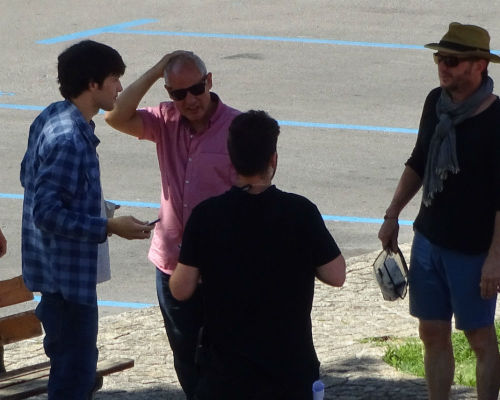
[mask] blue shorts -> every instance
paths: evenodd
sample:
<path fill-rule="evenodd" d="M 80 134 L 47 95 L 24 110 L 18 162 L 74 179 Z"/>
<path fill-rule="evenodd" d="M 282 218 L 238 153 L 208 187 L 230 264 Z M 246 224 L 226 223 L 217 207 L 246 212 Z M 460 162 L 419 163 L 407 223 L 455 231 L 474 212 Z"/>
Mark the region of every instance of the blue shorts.
<path fill-rule="evenodd" d="M 425 236 L 415 231 L 411 255 L 408 279 L 409 283 L 409 292 L 410 314 L 422 320 L 436 320 L 451 321 L 454 314 L 456 328 L 462 330 L 471 330 L 492 325 L 494 321 L 496 305 L 496 298 L 485 300 L 480 297 L 480 283 L 482 267 L 487 254 L 471 255 L 443 248 L 429 242 Z"/>

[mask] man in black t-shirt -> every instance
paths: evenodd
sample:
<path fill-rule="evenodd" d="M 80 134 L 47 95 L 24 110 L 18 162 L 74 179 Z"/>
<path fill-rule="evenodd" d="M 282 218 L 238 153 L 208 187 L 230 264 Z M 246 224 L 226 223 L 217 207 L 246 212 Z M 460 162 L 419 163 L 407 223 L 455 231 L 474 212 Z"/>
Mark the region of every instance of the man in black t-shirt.
<path fill-rule="evenodd" d="M 223 195 L 206 200 L 195 208 L 186 226 L 178 265 L 170 281 L 171 293 L 179 300 L 187 299 L 192 295 L 201 277 L 205 318 L 203 344 L 206 349 L 202 364 L 202 376 L 196 392 L 198 400 L 251 399 L 275 399 L 300 400 L 312 398 L 312 383 L 319 378 L 319 363 L 313 345 L 310 315 L 313 298 L 315 277 L 332 286 L 341 286 L 345 279 L 345 261 L 333 238 L 328 231 L 316 206 L 304 197 L 279 190 L 271 182 L 277 166 L 276 146 L 279 129 L 277 122 L 262 111 L 250 111 L 234 118 L 229 130 L 228 147 L 231 160 L 238 174 L 237 185 Z"/>
<path fill-rule="evenodd" d="M 430 399 L 447 399 L 453 382 L 454 362 L 451 335 L 453 316 L 457 329 L 463 330 L 477 358 L 476 374 L 478 399 L 497 399 L 500 385 L 500 358 L 494 325 L 496 299 L 500 286 L 500 100 L 492 93 L 493 83 L 487 72 L 488 62 L 500 63 L 500 57 L 490 52 L 488 32 L 479 26 L 451 23 L 448 30 L 439 43 L 430 43 L 424 47 L 436 50 L 434 60 L 438 67 L 440 86 L 429 93 L 423 108 L 417 141 L 386 214 L 379 235 L 383 248 L 397 251 L 398 217 L 401 211 L 422 187 L 423 191 L 421 207 L 414 224 L 415 235 L 413 243 L 409 276 L 410 313 L 419 319 L 419 332 L 425 348 L 425 369 Z"/>

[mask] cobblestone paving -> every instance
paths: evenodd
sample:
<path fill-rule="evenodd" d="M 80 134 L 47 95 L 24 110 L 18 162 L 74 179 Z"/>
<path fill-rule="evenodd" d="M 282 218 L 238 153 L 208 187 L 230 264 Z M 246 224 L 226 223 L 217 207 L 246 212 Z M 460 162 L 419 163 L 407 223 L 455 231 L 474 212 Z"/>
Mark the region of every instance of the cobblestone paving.
<path fill-rule="evenodd" d="M 343 288 L 332 288 L 317 282 L 312 316 L 315 345 L 321 364 L 321 375 L 326 387 L 325 399 L 418 399 L 427 399 L 425 380 L 398 372 L 382 361 L 384 348 L 364 339 L 391 336 L 400 337 L 417 336 L 417 321 L 408 315 L 408 299 L 392 302 L 384 301 L 373 277 L 371 265 L 377 254 L 372 253 L 348 259 L 347 280 Z M 96 399 L 110 400 L 127 398 L 133 400 L 159 399 L 180 400 L 184 398 L 174 372 L 171 352 L 167 341 L 159 308 L 154 307 L 101 318 L 98 344 L 102 360 L 111 357 L 126 357 L 135 359 L 135 368 L 105 377 L 102 390 L 96 395 Z M 6 346 L 5 356 L 7 369 L 45 360 L 40 338 Z M 454 386 L 452 399 L 476 399 L 475 392 L 469 388 Z M 409 261 L 409 245 L 403 245 L 402 250 Z M 46 399 L 46 396 L 39 396 L 34 399 Z"/>

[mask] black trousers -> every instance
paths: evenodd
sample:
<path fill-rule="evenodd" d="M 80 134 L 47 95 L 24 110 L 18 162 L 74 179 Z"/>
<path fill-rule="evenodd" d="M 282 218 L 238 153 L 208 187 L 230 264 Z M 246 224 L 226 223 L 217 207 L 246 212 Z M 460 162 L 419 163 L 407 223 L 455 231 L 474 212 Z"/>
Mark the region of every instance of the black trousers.
<path fill-rule="evenodd" d="M 299 375 L 292 372 L 288 374 L 276 370 L 276 374 L 264 370 L 258 366 L 246 360 L 240 358 L 236 358 L 211 348 L 206 353 L 201 366 L 201 373 L 195 393 L 195 400 L 277 400 L 312 400 L 312 383 L 319 378 L 319 367 L 303 371 Z M 287 365 L 283 365 L 284 370 Z"/>

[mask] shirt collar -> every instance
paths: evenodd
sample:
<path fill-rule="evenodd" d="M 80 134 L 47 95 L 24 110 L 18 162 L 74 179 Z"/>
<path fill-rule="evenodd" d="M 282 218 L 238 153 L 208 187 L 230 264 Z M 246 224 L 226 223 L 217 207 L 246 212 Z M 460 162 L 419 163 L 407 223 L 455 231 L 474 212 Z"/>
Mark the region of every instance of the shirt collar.
<path fill-rule="evenodd" d="M 73 119 L 80 129 L 81 134 L 95 147 L 99 146 L 100 141 L 95 134 L 95 123 L 91 119 L 88 123 L 81 112 L 78 107 L 68 100 L 65 100 L 70 111 L 72 119 Z"/>

